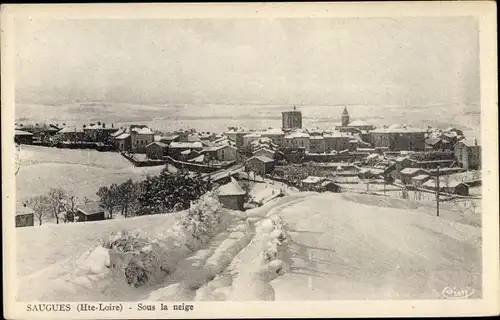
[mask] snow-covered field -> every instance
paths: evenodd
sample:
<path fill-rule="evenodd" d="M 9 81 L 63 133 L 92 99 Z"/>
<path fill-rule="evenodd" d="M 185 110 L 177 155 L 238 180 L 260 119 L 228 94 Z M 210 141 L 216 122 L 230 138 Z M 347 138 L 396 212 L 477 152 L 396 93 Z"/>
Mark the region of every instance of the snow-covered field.
<path fill-rule="evenodd" d="M 118 153 L 106 152 L 100 152 L 95 150 L 79 149 L 75 150 L 23 145 L 20 153 L 21 167 L 16 177 L 16 193 L 17 201 L 22 201 L 30 197 L 46 193 L 51 188 L 61 188 L 74 194 L 82 201 L 84 197 L 96 200 L 96 193 L 99 187 L 123 182 L 130 178 L 136 181 L 144 179 L 147 174 L 156 175 L 162 170 L 164 166 L 146 167 L 135 167 Z"/>
<path fill-rule="evenodd" d="M 160 240 L 167 239 L 175 216 L 161 215 L 100 222 L 18 229 L 18 263 L 21 276 L 18 299 L 22 301 L 33 300 L 53 301 L 58 300 L 114 300 L 131 301 L 156 300 L 303 300 L 403 298 L 424 299 L 440 298 L 442 289 L 447 286 L 464 286 L 475 289 L 474 299 L 481 296 L 481 229 L 477 226 L 448 219 L 453 214 L 443 209 L 442 217 L 422 213 L 426 208 L 411 208 L 415 202 L 407 201 L 393 205 L 380 202 L 380 197 L 360 194 L 302 193 L 287 190 L 289 195 L 266 202 L 263 206 L 241 213 L 230 211 L 229 226 L 214 237 L 208 245 L 191 253 L 179 261 L 177 270 L 158 283 L 137 288 L 118 282 L 105 266 L 107 259 L 99 250 L 88 256 L 89 250 L 97 246 L 96 239 L 123 227 L 131 231 L 139 228 L 140 233 Z M 289 238 L 287 245 L 268 247 L 279 230 L 285 230 Z M 278 259 L 270 262 L 264 258 L 263 252 L 275 252 Z M 29 245 L 41 240 L 43 244 Z"/>

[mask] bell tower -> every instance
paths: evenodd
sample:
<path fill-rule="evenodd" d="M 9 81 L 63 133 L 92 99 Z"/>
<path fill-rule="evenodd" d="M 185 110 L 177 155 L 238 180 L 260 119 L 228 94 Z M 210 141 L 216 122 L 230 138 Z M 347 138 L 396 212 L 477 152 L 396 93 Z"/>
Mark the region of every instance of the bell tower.
<path fill-rule="evenodd" d="M 346 127 L 349 123 L 350 121 L 348 112 L 346 107 L 345 107 L 341 116 L 341 119 L 342 127 Z"/>

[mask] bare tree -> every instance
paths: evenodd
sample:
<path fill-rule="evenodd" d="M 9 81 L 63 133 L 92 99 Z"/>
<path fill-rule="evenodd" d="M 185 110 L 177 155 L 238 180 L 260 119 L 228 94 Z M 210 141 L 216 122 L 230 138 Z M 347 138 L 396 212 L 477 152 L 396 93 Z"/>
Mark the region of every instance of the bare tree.
<path fill-rule="evenodd" d="M 31 198 L 27 201 L 27 206 L 31 208 L 34 212 L 34 216 L 38 221 L 40 226 L 42 223 L 43 219 L 47 217 L 50 213 L 50 201 L 49 197 L 41 195 L 40 196 L 36 196 Z"/>
<path fill-rule="evenodd" d="M 66 196 L 66 195 L 63 189 L 59 188 L 53 188 L 49 190 L 48 197 L 50 201 L 50 208 L 52 216 L 56 221 L 56 224 L 59 224 L 59 220 L 64 209 L 64 200 Z"/>
<path fill-rule="evenodd" d="M 65 212 L 65 213 L 63 218 L 65 223 L 72 222 L 74 222 L 74 218 L 76 213 L 77 201 L 77 197 L 71 194 L 66 194 L 65 198 L 63 200 L 63 205 Z"/>

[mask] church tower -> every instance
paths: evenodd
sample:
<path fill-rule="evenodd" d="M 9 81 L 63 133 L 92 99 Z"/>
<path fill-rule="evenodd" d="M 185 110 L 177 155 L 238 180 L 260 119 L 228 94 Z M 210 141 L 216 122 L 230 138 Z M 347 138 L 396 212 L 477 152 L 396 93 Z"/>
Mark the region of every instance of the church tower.
<path fill-rule="evenodd" d="M 345 107 L 341 116 L 341 119 L 342 127 L 346 127 L 349 123 L 350 122 L 349 119 L 349 115 L 346 107 Z"/>

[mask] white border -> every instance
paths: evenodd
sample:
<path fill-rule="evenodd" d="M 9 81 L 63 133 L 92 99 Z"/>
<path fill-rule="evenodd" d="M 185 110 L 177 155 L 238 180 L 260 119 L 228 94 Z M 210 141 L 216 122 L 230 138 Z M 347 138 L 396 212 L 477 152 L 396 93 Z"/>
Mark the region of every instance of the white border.
<path fill-rule="evenodd" d="M 498 174 L 497 79 L 496 12 L 495 2 L 481 1 L 439 2 L 311 3 L 191 4 L 91 4 L 69 5 L 3 5 L 1 19 L 1 68 L 2 168 L 3 212 L 3 216 L 4 318 L 18 318 L 160 318 L 164 317 L 191 318 L 266 317 L 343 317 L 438 316 L 492 315 L 499 313 L 499 237 Z M 15 36 L 12 26 L 15 17 L 25 17 L 55 19 L 142 19 L 233 18 L 310 17 L 390 17 L 395 16 L 435 17 L 444 16 L 478 16 L 480 27 L 481 106 L 481 128 L 483 151 L 483 252 L 483 299 L 477 300 L 358 301 L 242 302 L 192 302 L 195 306 L 195 311 L 174 313 L 129 311 L 121 313 L 29 313 L 25 311 L 25 304 L 15 302 L 16 277 L 15 254 L 15 236 L 14 215 L 10 214 L 15 208 L 15 182 L 13 173 L 14 163 L 14 145 L 12 139 L 14 128 L 14 46 Z M 125 309 L 136 303 L 123 304 Z"/>

